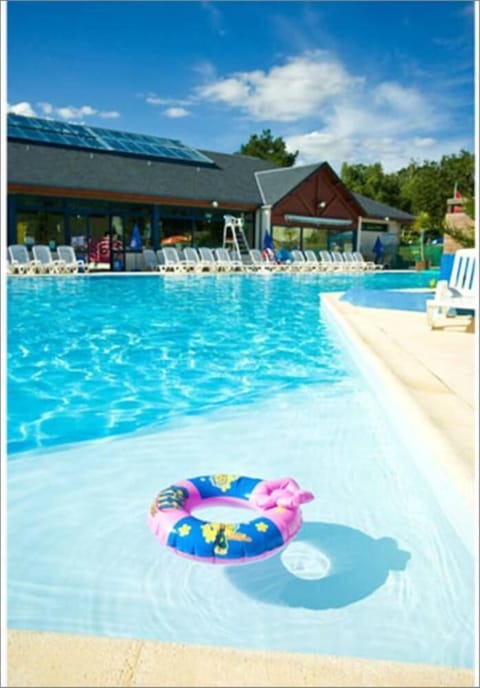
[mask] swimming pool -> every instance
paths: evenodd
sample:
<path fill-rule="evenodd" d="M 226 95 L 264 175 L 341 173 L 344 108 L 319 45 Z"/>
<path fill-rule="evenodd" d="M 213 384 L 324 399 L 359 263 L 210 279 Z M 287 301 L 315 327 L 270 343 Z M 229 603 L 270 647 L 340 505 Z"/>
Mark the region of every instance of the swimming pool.
<path fill-rule="evenodd" d="M 276 275 L 266 278 L 255 276 L 158 277 L 9 279 L 8 284 L 8 618 L 10 628 L 26 628 L 193 643 L 354 656 L 469 667 L 473 665 L 473 551 L 447 517 L 402 437 L 318 307 L 319 290 L 344 290 L 354 277 Z M 254 565 L 219 568 L 180 559 L 158 545 L 145 524 L 148 507 L 159 489 L 180 478 L 222 472 L 269 478 L 291 475 L 318 498 L 303 508 L 305 527 L 284 552 Z M 386 275 L 361 276 L 374 287 L 425 286 L 417 281 L 401 284 Z"/>

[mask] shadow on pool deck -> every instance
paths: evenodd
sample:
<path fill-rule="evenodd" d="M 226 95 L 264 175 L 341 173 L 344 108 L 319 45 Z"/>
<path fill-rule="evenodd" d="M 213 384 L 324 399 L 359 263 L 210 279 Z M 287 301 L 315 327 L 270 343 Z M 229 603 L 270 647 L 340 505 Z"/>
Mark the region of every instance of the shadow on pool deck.
<path fill-rule="evenodd" d="M 384 584 L 391 570 L 404 571 L 411 554 L 399 549 L 395 540 L 388 537 L 375 539 L 354 528 L 331 523 L 307 522 L 303 526 L 293 545 L 283 554 L 278 554 L 265 560 L 255 563 L 255 576 L 250 565 L 226 568 L 226 576 L 243 593 L 264 603 L 315 610 L 338 608 L 344 607 L 368 596 Z M 292 548 L 297 548 L 299 553 L 296 562 L 290 553 Z M 299 566 L 296 576 L 288 570 L 284 564 L 294 570 Z M 282 559 L 288 552 L 290 559 L 282 563 Z"/>

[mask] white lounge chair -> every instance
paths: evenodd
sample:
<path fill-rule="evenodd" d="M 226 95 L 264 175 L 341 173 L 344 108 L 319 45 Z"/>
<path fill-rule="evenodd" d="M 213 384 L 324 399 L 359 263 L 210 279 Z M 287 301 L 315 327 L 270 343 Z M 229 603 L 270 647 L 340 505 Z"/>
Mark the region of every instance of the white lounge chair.
<path fill-rule="evenodd" d="M 369 271 L 380 270 L 384 270 L 384 265 L 376 263 L 370 260 L 366 260 L 363 256 L 360 251 L 356 251 L 351 254 L 356 262 L 357 261 L 361 268 Z"/>
<path fill-rule="evenodd" d="M 158 271 L 159 267 L 159 264 L 157 259 L 157 255 L 154 249 L 143 248 L 142 251 L 144 269 L 147 271 Z"/>
<path fill-rule="evenodd" d="M 342 265 L 335 261 L 332 256 L 330 252 L 326 250 L 320 250 L 319 253 L 319 257 L 322 269 L 326 271 L 337 271 L 342 269 Z"/>
<path fill-rule="evenodd" d="M 322 270 L 322 267 L 314 250 L 306 249 L 304 252 L 305 259 L 307 263 L 311 267 L 312 271 L 318 272 Z"/>
<path fill-rule="evenodd" d="M 313 268 L 312 264 L 307 261 L 304 255 L 301 250 L 297 249 L 293 249 L 290 251 L 293 261 L 291 265 L 292 269 L 297 271 L 304 272 L 311 272 Z"/>
<path fill-rule="evenodd" d="M 215 272 L 224 270 L 223 266 L 219 264 L 212 249 L 208 247 L 200 247 L 198 250 L 203 271 Z"/>
<path fill-rule="evenodd" d="M 201 272 L 203 269 L 202 262 L 196 249 L 192 247 L 185 247 L 179 256 L 180 256 L 180 263 L 182 264 L 186 272 Z"/>
<path fill-rule="evenodd" d="M 473 329 L 474 318 L 478 308 L 478 266 L 476 249 L 461 249 L 456 252 L 449 280 L 440 280 L 437 284 L 433 300 L 427 300 L 427 320 L 432 330 L 452 326 L 456 326 L 464 324 L 463 318 L 457 314 L 457 309 L 473 311 L 473 316 L 467 316 L 466 324 L 469 329 Z"/>
<path fill-rule="evenodd" d="M 214 253 L 217 262 L 219 266 L 222 270 L 229 271 L 243 271 L 244 267 L 242 261 L 232 257 L 228 250 L 228 249 L 222 247 L 214 249 Z"/>
<path fill-rule="evenodd" d="M 250 266 L 254 271 L 260 272 L 270 272 L 274 271 L 278 269 L 276 265 L 266 260 L 262 253 L 259 249 L 250 249 L 249 254 L 251 263 Z"/>
<path fill-rule="evenodd" d="M 58 245 L 57 248 L 57 256 L 59 260 L 64 262 L 64 272 L 74 273 L 78 273 L 79 271 L 86 272 L 85 260 L 77 258 L 74 250 L 72 246 L 66 245 Z"/>
<path fill-rule="evenodd" d="M 359 272 L 363 272 L 367 271 L 368 267 L 367 262 L 361 258 L 356 257 L 354 253 L 350 251 L 345 251 L 343 254 L 345 259 L 349 261 L 353 271 Z"/>
<path fill-rule="evenodd" d="M 344 272 L 352 272 L 355 268 L 351 261 L 340 251 L 332 251 L 331 253 L 334 263 L 338 265 L 340 270 Z"/>
<path fill-rule="evenodd" d="M 10 262 L 9 270 L 10 274 L 20 274 L 18 275 L 34 274 L 39 271 L 39 266 L 38 261 L 30 258 L 27 247 L 24 245 L 19 245 L 16 244 L 8 246 L 8 254 Z"/>
<path fill-rule="evenodd" d="M 32 251 L 33 257 L 38 263 L 38 271 L 44 274 L 58 274 L 66 272 L 65 262 L 63 260 L 53 259 L 53 257 L 49 246 L 37 244 L 33 246 Z"/>
<path fill-rule="evenodd" d="M 157 257 L 159 265 L 159 271 L 163 272 L 184 273 L 186 272 L 185 267 L 181 260 L 176 248 L 172 247 L 165 247 L 162 249 L 157 250 Z"/>

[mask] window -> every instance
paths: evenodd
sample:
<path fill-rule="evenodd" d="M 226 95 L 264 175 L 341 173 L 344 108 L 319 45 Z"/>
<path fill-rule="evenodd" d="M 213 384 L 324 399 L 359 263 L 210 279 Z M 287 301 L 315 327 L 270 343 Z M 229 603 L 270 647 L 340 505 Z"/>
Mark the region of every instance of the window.
<path fill-rule="evenodd" d="M 279 249 L 284 248 L 289 250 L 299 248 L 301 244 L 301 229 L 298 227 L 285 227 L 276 225 L 272 227 L 272 235 L 276 248 Z"/>
<path fill-rule="evenodd" d="M 63 214 L 46 212 L 17 212 L 17 243 L 26 245 L 29 247 L 38 244 L 48 245 L 53 251 L 58 244 L 63 244 L 65 236 L 64 227 L 64 218 Z"/>

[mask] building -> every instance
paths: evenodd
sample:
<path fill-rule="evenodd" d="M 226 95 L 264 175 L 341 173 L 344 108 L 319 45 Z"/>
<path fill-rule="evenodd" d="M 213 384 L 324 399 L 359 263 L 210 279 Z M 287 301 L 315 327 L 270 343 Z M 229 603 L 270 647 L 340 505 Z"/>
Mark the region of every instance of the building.
<path fill-rule="evenodd" d="M 247 238 L 251 246 L 262 247 L 264 233 L 270 232 L 277 246 L 323 249 L 360 250 L 370 258 L 375 239 L 380 234 L 386 250 L 397 245 L 400 226 L 414 221 L 412 215 L 349 191 L 327 162 L 281 169 L 271 162 L 251 157 L 196 150 L 174 140 L 9 114 L 8 119 L 8 243 L 48 244 L 53 248 L 59 244 L 72 244 L 78 254 L 86 255 L 91 242 L 116 234 L 123 256 L 121 265 L 128 269 L 135 265 L 137 250 L 130 245 L 134 231 L 140 234 L 142 245 L 157 248 L 170 237 L 195 246 L 217 246 L 222 245 L 224 214 L 243 216 Z"/>

